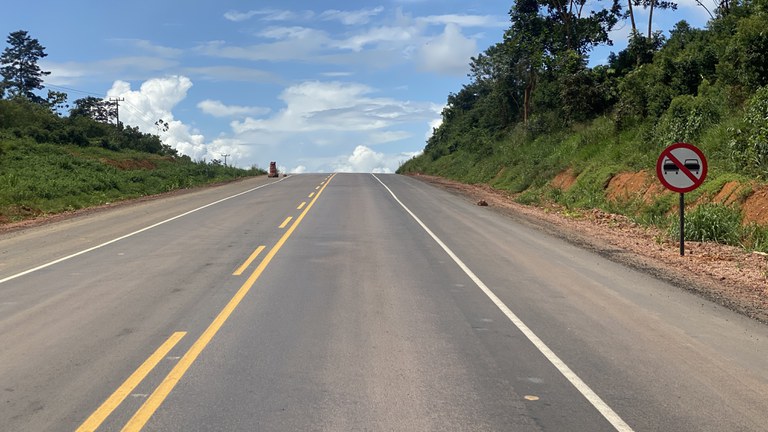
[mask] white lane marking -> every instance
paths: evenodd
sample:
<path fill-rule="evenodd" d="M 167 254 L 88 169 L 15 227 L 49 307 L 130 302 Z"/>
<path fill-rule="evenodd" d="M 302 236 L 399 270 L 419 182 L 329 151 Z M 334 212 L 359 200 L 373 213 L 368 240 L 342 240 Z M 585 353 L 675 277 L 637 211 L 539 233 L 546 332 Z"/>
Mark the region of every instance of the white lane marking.
<path fill-rule="evenodd" d="M 446 244 L 439 239 L 392 191 L 389 187 L 373 174 L 372 175 L 430 236 L 453 260 L 465 273 L 530 341 L 558 370 L 606 419 L 618 432 L 633 432 L 632 428 L 609 406 L 579 377 L 519 318 L 463 263 Z"/>
<path fill-rule="evenodd" d="M 289 178 L 290 177 L 284 177 L 277 181 L 259 186 L 222 199 L 216 201 L 178 215 L 117 238 L 75 253 L 13 275 L 0 280 L 0 284 L 43 269 L 73 258 L 101 248 L 149 230 L 188 215 L 223 202 L 257 190 L 267 186 L 275 184 Z"/>

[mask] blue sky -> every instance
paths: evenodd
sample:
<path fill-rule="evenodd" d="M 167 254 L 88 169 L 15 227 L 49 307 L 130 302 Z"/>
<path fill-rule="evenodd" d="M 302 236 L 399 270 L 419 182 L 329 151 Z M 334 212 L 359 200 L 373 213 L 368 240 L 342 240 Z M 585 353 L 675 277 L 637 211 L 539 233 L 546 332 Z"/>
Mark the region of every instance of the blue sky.
<path fill-rule="evenodd" d="M 51 1 L 7 2 L 0 17 L 0 31 L 4 39 L 11 31 L 26 30 L 46 47 L 47 56 L 40 65 L 53 73 L 45 81 L 55 90 L 67 89 L 71 101 L 86 96 L 126 98 L 120 107 L 121 121 L 159 135 L 167 143 L 195 159 L 221 159 L 240 167 L 265 166 L 274 159 L 287 172 L 389 172 L 422 149 L 429 133 L 439 123 L 440 113 L 450 92 L 457 92 L 467 80 L 469 58 L 499 41 L 508 25 L 509 1 L 484 0 L 294 1 L 149 1 Z M 696 27 L 703 27 L 709 15 L 692 0 L 684 0 L 677 11 L 656 11 L 654 28 L 666 30 L 683 18 Z M 614 31 L 615 46 L 596 50 L 590 59 L 593 64 L 605 62 L 609 52 L 623 49 L 628 32 L 628 23 Z M 167 131 L 158 130 L 154 122 L 161 118 L 171 124 Z M 647 28 L 647 14 L 638 12 L 638 27 Z"/>

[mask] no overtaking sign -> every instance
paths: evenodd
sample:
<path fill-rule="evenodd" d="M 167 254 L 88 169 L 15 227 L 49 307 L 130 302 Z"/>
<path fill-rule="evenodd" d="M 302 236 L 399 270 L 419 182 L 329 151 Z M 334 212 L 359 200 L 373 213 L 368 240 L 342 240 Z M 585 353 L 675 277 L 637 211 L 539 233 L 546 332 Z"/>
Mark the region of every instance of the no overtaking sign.
<path fill-rule="evenodd" d="M 684 194 L 697 188 L 702 184 L 707 174 L 707 162 L 703 153 L 696 147 L 687 143 L 676 143 L 663 150 L 657 161 L 656 167 L 658 179 L 665 187 L 680 194 L 680 255 L 684 257 L 685 224 L 684 211 L 685 207 Z"/>
<path fill-rule="evenodd" d="M 707 162 L 703 153 L 696 147 L 687 143 L 676 143 L 663 150 L 658 159 L 656 168 L 658 178 L 665 187 L 673 191 L 681 193 L 689 192 L 700 186 L 706 177 L 707 173 Z"/>

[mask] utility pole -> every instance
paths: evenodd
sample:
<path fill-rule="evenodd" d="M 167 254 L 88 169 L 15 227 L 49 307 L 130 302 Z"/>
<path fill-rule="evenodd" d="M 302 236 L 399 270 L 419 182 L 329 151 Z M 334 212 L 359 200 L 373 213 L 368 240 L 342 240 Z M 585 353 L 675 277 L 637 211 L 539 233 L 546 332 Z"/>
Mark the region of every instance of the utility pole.
<path fill-rule="evenodd" d="M 224 157 L 224 165 L 226 168 L 227 164 L 227 158 L 232 155 L 228 154 L 221 154 L 222 157 Z"/>
<path fill-rule="evenodd" d="M 123 98 L 110 98 L 109 101 L 113 103 L 114 103 L 116 110 L 116 120 L 118 129 L 120 129 L 119 112 L 119 103 L 126 100 Z"/>

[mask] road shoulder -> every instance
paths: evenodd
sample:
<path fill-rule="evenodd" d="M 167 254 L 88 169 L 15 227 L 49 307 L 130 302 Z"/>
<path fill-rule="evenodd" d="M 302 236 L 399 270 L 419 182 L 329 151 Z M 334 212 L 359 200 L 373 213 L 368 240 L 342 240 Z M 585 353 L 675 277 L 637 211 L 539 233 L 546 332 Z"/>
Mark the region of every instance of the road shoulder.
<path fill-rule="evenodd" d="M 515 220 L 566 240 L 573 244 L 595 252 L 611 260 L 642 271 L 763 323 L 768 323 L 768 257 L 760 254 L 747 252 L 739 248 L 707 242 L 686 242 L 686 256 L 679 257 L 679 246 L 658 229 L 640 226 L 624 216 L 607 213 L 600 210 L 574 211 L 555 206 L 541 207 L 526 206 L 515 202 L 511 195 L 482 184 L 469 185 L 438 177 L 425 175 L 415 175 L 411 177 L 448 191 L 480 205 L 486 202 L 490 210 L 499 212 Z"/>

